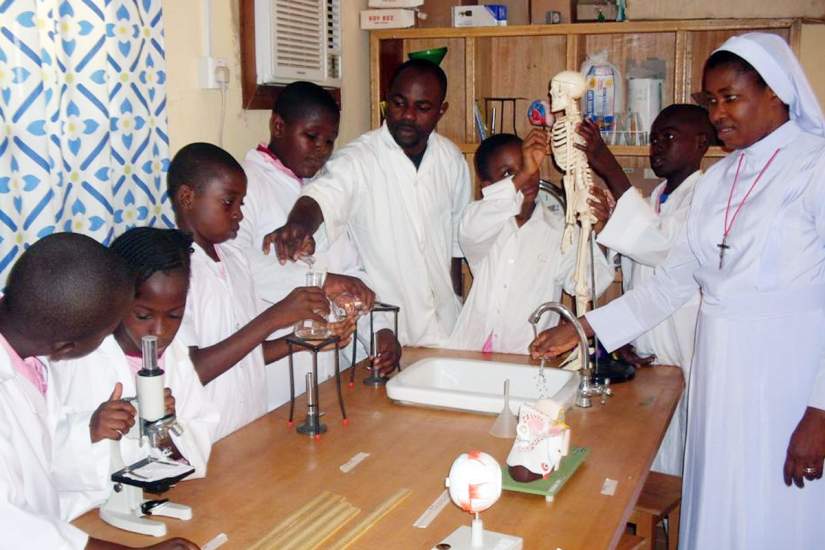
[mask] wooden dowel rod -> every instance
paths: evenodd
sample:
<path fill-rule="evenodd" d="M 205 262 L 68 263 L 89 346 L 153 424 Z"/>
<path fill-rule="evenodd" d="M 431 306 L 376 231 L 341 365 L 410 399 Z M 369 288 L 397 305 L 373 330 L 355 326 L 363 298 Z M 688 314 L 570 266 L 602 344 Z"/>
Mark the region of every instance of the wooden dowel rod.
<path fill-rule="evenodd" d="M 350 505 L 346 512 L 336 519 L 325 532 L 319 532 L 307 541 L 306 545 L 299 548 L 299 550 L 314 550 L 319 548 L 345 524 L 361 512 L 359 508 Z"/>
<path fill-rule="evenodd" d="M 293 537 L 278 543 L 274 548 L 281 550 L 302 550 L 307 548 L 311 548 L 310 542 L 316 539 L 317 536 L 323 534 L 325 538 L 353 516 L 352 511 L 359 512 L 359 510 L 345 501 L 337 504 L 316 520 L 299 531 L 295 532 Z"/>
<path fill-rule="evenodd" d="M 333 495 L 331 499 L 326 499 L 319 504 L 312 510 L 304 515 L 286 530 L 281 532 L 274 537 L 267 540 L 267 543 L 273 548 L 280 548 L 280 544 L 285 544 L 296 537 L 298 534 L 320 522 L 321 518 L 333 511 L 346 502 L 341 496 Z"/>
<path fill-rule="evenodd" d="M 277 525 L 257 542 L 250 550 L 256 550 L 263 549 L 263 544 L 278 536 L 283 532 L 288 530 L 298 523 L 306 519 L 305 515 L 310 511 L 317 508 L 325 502 L 334 502 L 337 496 L 325 490 Z"/>
<path fill-rule="evenodd" d="M 344 550 L 350 546 L 376 523 L 398 505 L 411 494 L 411 490 L 405 488 L 398 491 L 387 499 L 372 512 L 364 518 L 331 547 L 332 550 Z"/>

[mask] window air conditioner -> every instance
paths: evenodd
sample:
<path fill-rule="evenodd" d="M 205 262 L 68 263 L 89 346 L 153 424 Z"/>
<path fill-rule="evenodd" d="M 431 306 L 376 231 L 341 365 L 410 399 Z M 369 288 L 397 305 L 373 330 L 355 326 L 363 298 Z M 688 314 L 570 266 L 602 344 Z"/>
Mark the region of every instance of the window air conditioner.
<path fill-rule="evenodd" d="M 340 0 L 255 0 L 255 39 L 257 84 L 287 84 L 297 80 L 310 81 L 326 87 L 341 87 L 341 37 Z"/>

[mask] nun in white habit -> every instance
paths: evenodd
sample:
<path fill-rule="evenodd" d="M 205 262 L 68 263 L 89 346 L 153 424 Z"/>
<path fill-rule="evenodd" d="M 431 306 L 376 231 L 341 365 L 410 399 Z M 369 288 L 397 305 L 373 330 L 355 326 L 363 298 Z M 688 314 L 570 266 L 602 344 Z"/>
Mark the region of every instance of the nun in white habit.
<path fill-rule="evenodd" d="M 702 93 L 719 136 L 732 153 L 709 169 L 697 185 L 685 230 L 665 263 L 649 281 L 604 307 L 586 314 L 585 330 L 596 333 L 609 350 L 638 337 L 675 311 L 699 289 L 702 294 L 693 367 L 691 373 L 680 541 L 681 549 L 724 549 L 825 548 L 825 481 L 821 480 L 825 453 L 825 208 L 825 119 L 797 59 L 782 38 L 771 34 L 751 33 L 729 39 L 706 61 Z M 571 347 L 576 340 L 568 326 L 543 332 L 533 344 L 534 355 L 555 355 Z"/>

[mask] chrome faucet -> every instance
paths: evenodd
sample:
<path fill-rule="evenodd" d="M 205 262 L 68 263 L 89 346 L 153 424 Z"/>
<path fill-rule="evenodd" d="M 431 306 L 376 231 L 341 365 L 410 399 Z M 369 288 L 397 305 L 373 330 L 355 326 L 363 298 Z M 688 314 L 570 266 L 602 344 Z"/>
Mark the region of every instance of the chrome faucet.
<path fill-rule="evenodd" d="M 605 380 L 605 384 L 597 384 L 594 379 L 595 373 L 590 361 L 588 350 L 588 339 L 581 324 L 572 312 L 565 306 L 558 302 L 547 302 L 540 305 L 530 316 L 528 320 L 533 327 L 534 335 L 538 334 L 537 326 L 543 314 L 548 311 L 555 311 L 573 325 L 579 338 L 579 352 L 581 360 L 581 367 L 579 371 L 580 380 L 575 405 L 584 409 L 592 406 L 591 397 L 595 395 L 601 395 L 602 404 L 606 403 L 606 398 L 612 395 L 612 391 L 609 386 L 609 380 Z"/>

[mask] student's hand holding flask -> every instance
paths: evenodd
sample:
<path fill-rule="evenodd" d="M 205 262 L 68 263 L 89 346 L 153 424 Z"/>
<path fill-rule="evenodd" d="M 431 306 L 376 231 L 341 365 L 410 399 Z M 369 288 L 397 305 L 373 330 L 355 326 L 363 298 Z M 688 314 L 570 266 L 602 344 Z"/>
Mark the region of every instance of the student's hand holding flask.
<path fill-rule="evenodd" d="M 369 312 L 373 307 L 375 300 L 375 293 L 360 279 L 356 277 L 334 273 L 328 273 L 324 281 L 323 288 L 327 295 L 333 297 L 344 295 L 352 296 L 360 305 L 358 306 L 365 312 Z"/>
<path fill-rule="evenodd" d="M 326 323 L 326 316 L 329 312 L 329 303 L 326 295 L 320 287 L 313 286 L 295 288 L 281 301 L 271 306 L 267 311 L 272 313 L 273 317 L 278 320 L 273 323 L 279 328 L 289 326 L 301 321 L 309 320 Z"/>

